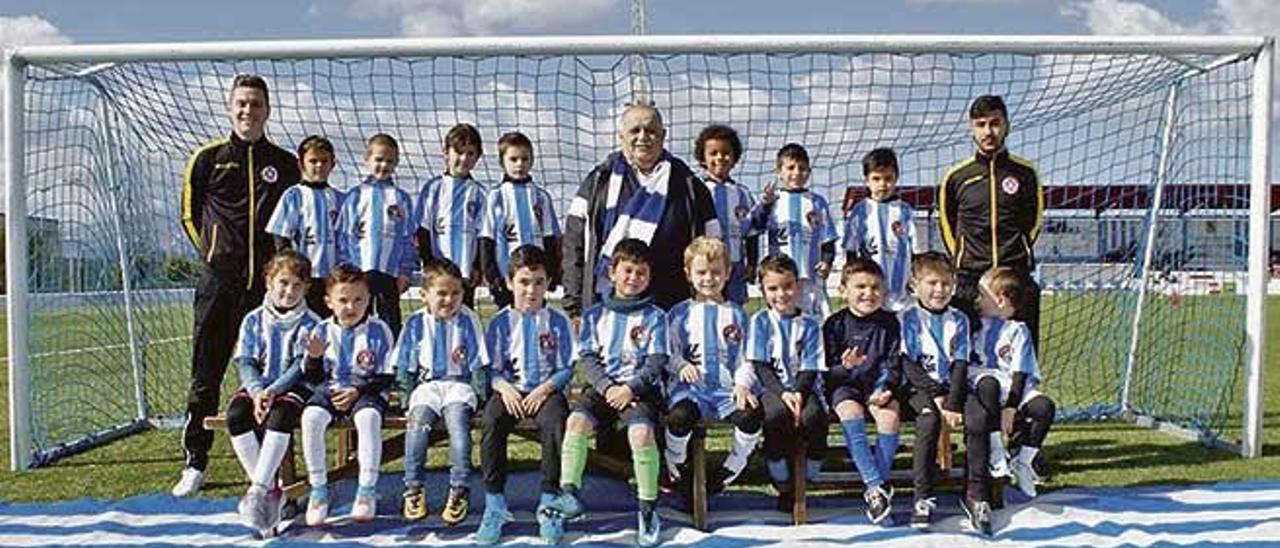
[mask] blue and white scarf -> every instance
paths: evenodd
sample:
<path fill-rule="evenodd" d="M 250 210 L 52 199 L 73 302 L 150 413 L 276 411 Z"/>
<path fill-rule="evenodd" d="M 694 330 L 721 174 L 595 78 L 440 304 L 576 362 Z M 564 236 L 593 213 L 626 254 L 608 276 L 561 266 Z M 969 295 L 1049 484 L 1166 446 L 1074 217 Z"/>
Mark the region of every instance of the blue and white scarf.
<path fill-rule="evenodd" d="M 608 276 L 612 252 L 619 242 L 628 238 L 635 238 L 650 244 L 665 211 L 672 165 L 670 154 L 664 150 L 660 159 L 648 177 L 641 179 L 627 162 L 623 154 L 617 154 L 614 158 L 608 183 L 607 196 L 602 232 L 606 235 L 601 251 L 601 259 L 596 266 L 596 290 L 601 294 L 608 295 L 610 287 Z M 629 181 L 637 187 L 624 204 L 619 204 L 621 192 Z"/>

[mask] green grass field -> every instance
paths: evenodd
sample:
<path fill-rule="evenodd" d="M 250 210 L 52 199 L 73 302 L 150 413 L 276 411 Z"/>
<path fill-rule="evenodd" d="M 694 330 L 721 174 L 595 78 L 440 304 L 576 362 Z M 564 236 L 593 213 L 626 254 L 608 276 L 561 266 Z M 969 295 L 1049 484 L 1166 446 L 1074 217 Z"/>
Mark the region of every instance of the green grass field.
<path fill-rule="evenodd" d="M 1116 486 L 1240 480 L 1280 476 L 1280 396 L 1280 343 L 1270 344 L 1265 388 L 1270 395 L 1264 421 L 1266 442 L 1263 458 L 1248 461 L 1230 453 L 1119 421 L 1059 424 L 1051 433 L 1045 450 L 1053 468 L 1050 489 L 1074 486 Z M 65 401 L 89 402 L 97 417 L 70 418 L 60 427 L 73 431 L 102 426 L 129 418 L 135 411 L 130 396 L 134 388 L 128 348 L 118 344 L 128 338 L 122 333 L 101 333 L 100 311 L 72 310 L 51 314 L 37 326 L 30 343 L 32 355 L 61 349 L 98 348 L 62 357 L 58 368 L 37 366 L 36 383 L 57 383 L 61 400 L 39 399 L 32 403 L 36 410 L 55 409 Z M 17 473 L 0 470 L 0 501 L 48 501 L 90 497 L 117 498 L 146 493 L 167 492 L 183 464 L 178 430 L 151 430 L 66 459 L 50 467 Z M 1117 392 L 1124 365 L 1128 327 L 1107 311 L 1120 305 L 1104 297 L 1081 298 L 1058 296 L 1046 301 L 1045 330 L 1052 324 L 1083 321 L 1092 326 L 1087 332 L 1058 338 L 1042 359 L 1050 393 L 1063 405 L 1079 405 Z M 148 391 L 155 409 L 180 409 L 187 378 L 189 343 L 181 338 L 190 321 L 189 308 L 178 304 L 145 308 L 142 318 L 148 341 L 160 341 L 146 357 Z M 1243 306 L 1209 307 L 1190 298 L 1146 327 L 1172 334 L 1143 351 L 1155 360 L 1230 362 L 1231 357 L 1201 356 L 1197 350 L 1230 315 L 1243 314 Z M 1214 390 L 1187 384 L 1205 379 L 1143 379 L 1142 388 L 1134 391 L 1134 402 L 1158 409 L 1178 402 L 1180 388 L 1214 397 L 1215 389 L 1235 390 L 1227 408 L 1210 410 L 1208 420 L 1230 437 L 1239 434 L 1241 372 L 1228 371 L 1225 379 L 1214 379 Z M 225 435 L 217 435 L 205 495 L 215 497 L 240 495 L 246 486 Z M 537 445 L 512 440 L 512 466 L 521 469 L 537 469 Z M 763 465 L 757 457 L 742 480 L 745 489 L 759 489 L 765 483 Z M 1280 341 L 1280 298 L 1269 301 L 1269 341 Z M 714 453 L 727 451 L 727 430 L 716 430 L 709 441 Z M 0 439 L 8 448 L 8 404 L 0 409 Z M 444 451 L 432 451 L 430 466 L 445 467 Z M 234 374 L 224 381 L 224 397 L 235 388 Z M 386 463 L 385 471 L 400 471 L 401 463 Z M 0 385 L 7 394 L 7 360 Z M 905 465 L 905 454 L 899 454 L 899 466 Z M 76 374 L 91 369 L 98 375 Z"/>

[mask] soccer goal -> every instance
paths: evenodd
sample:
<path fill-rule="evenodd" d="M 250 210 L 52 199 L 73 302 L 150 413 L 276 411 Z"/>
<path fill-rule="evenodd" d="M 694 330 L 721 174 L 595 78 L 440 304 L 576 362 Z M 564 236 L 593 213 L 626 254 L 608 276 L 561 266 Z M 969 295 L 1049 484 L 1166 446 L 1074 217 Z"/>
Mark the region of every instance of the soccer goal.
<path fill-rule="evenodd" d="M 190 364 L 192 287 L 202 267 L 179 225 L 183 165 L 193 148 L 227 133 L 228 84 L 236 73 L 261 73 L 271 86 L 270 138 L 289 150 L 312 132 L 333 138 L 339 155 L 333 181 L 340 189 L 358 182 L 363 139 L 378 130 L 393 134 L 403 144 L 399 183 L 411 192 L 442 168 L 442 134 L 457 121 L 477 124 L 488 146 L 476 172 L 482 181 L 498 181 L 495 139 L 505 131 L 523 130 L 535 142 L 535 176 L 557 196 L 562 216 L 582 176 L 616 145 L 616 121 L 625 103 L 651 101 L 665 116 L 668 150 L 694 165 L 692 139 L 705 123 L 730 123 L 746 140 L 735 178 L 758 190 L 771 178 L 774 152 L 787 141 L 804 143 L 813 158 L 813 185 L 839 205 L 848 185 L 861 186 L 860 157 L 873 147 L 891 146 L 902 158 L 901 194 L 921 212 L 920 236 L 941 250 L 934 211 L 934 188 L 948 167 L 974 152 L 967 128 L 967 105 L 977 94 L 1002 94 L 1011 109 L 1010 150 L 1035 162 L 1047 188 L 1043 235 L 1035 247 L 1044 294 L 1041 361 L 1048 388 L 1067 419 L 1134 419 L 1254 456 L 1259 454 L 1270 204 L 1269 161 L 1273 44 L 1258 37 L 596 36 L 578 37 L 149 44 L 23 47 L 5 54 L 6 261 L 11 455 L 13 468 L 34 466 L 183 414 Z"/>

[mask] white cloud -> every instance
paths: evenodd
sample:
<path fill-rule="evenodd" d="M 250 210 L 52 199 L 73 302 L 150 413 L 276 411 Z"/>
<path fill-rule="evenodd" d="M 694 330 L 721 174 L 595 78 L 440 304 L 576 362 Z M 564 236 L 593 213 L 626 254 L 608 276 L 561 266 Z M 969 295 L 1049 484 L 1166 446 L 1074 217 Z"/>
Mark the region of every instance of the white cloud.
<path fill-rule="evenodd" d="M 39 45 L 66 44 L 72 41 L 50 22 L 38 16 L 32 15 L 13 17 L 0 17 L 0 47 L 5 47 L 27 45 Z"/>
<path fill-rule="evenodd" d="M 1229 34 L 1256 34 L 1275 35 L 1280 32 L 1280 10 L 1276 9 L 1273 0 L 1218 0 L 1213 12 L 1220 20 L 1217 24 L 1217 31 Z"/>
<path fill-rule="evenodd" d="M 1086 25 L 1092 33 L 1129 35 L 1144 34 L 1178 34 L 1203 33 L 1208 29 L 1203 23 L 1196 25 L 1185 25 L 1177 23 L 1161 12 L 1143 3 L 1123 0 L 1092 0 L 1068 5 L 1061 10 L 1064 15 L 1083 18 Z"/>
<path fill-rule="evenodd" d="M 402 34 L 406 36 L 465 36 L 501 34 L 509 32 L 549 32 L 570 30 L 589 31 L 592 23 L 611 10 L 625 9 L 626 4 L 620 0 L 354 0 L 348 11 L 361 18 L 399 18 Z"/>

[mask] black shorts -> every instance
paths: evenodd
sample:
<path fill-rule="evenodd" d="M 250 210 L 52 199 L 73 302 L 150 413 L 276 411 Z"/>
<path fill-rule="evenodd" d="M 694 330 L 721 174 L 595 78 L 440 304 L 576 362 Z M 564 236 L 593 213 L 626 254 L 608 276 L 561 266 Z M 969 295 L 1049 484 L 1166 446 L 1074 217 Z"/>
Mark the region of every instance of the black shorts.
<path fill-rule="evenodd" d="M 609 405 L 605 397 L 597 392 L 592 388 L 588 387 L 583 391 L 582 396 L 573 406 L 573 412 L 582 412 L 588 416 L 597 430 L 611 426 L 620 419 L 627 426 L 635 424 L 646 424 L 652 427 L 657 425 L 659 420 L 661 405 L 655 397 L 640 397 L 634 398 L 631 404 L 625 409 L 620 412 Z"/>
<path fill-rule="evenodd" d="M 386 417 L 388 404 L 385 398 L 380 394 L 361 394 L 354 404 L 345 412 L 338 411 L 333 405 L 327 390 L 321 389 L 313 393 L 306 405 L 321 407 L 328 411 L 335 419 L 341 418 L 352 417 L 359 411 L 366 408 L 376 409 L 382 416 Z"/>
<path fill-rule="evenodd" d="M 842 385 L 834 388 L 830 395 L 831 408 L 834 410 L 840 403 L 847 400 L 851 400 L 861 405 L 864 409 L 868 407 L 867 402 L 874 390 L 868 387 Z"/>

